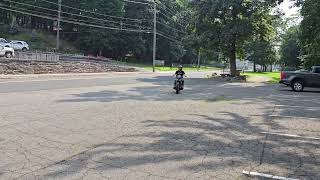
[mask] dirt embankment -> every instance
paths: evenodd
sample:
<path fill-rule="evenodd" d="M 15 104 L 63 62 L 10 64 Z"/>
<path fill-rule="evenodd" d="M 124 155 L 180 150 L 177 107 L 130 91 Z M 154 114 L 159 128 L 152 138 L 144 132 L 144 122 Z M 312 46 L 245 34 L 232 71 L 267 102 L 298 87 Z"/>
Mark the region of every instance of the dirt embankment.
<path fill-rule="evenodd" d="M 8 74 L 12 75 L 27 74 L 50 74 L 73 73 L 92 73 L 115 72 L 131 72 L 138 71 L 134 68 L 130 67 L 124 67 L 116 65 L 110 62 L 104 61 L 66 61 L 50 62 L 28 61 L 3 60 L 2 60 L 0 60 L 0 74 Z"/>

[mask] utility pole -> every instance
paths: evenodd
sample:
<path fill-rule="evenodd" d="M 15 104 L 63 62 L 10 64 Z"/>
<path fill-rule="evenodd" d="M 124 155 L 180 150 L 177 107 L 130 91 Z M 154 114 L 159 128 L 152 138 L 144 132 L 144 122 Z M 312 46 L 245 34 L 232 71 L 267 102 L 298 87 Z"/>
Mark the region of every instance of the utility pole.
<path fill-rule="evenodd" d="M 153 32 L 153 72 L 155 72 L 156 58 L 156 50 L 157 32 L 156 27 L 157 29 L 157 14 L 156 1 L 154 0 L 154 17 L 153 21 L 154 25 Z"/>
<path fill-rule="evenodd" d="M 58 13 L 57 28 L 57 36 L 56 45 L 56 49 L 59 50 L 60 46 L 60 27 L 61 13 L 61 8 L 62 0 L 58 0 L 58 7 L 59 5 L 58 9 Z"/>
<path fill-rule="evenodd" d="M 200 67 L 201 55 L 201 49 L 199 49 L 198 54 L 198 64 L 197 69 L 199 72 Z"/>

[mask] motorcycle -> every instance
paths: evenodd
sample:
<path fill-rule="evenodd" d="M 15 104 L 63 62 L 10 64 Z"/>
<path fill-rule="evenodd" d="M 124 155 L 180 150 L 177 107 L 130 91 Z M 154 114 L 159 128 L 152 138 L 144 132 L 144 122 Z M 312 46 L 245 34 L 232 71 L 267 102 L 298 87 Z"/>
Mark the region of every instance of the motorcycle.
<path fill-rule="evenodd" d="M 174 89 L 176 90 L 176 94 L 179 94 L 180 91 L 183 90 L 183 76 L 181 75 L 177 75 L 176 78 L 175 82 L 174 85 L 175 83 Z"/>

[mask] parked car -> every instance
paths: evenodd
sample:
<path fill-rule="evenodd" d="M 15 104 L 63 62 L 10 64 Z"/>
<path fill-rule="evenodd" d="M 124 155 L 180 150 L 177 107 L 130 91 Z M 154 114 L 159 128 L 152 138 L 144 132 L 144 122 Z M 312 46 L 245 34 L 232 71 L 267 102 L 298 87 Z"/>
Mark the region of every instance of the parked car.
<path fill-rule="evenodd" d="M 0 38 L 0 45 L 2 45 L 6 47 L 10 47 L 14 49 L 15 50 L 20 50 L 25 51 L 29 50 L 29 46 L 25 41 L 21 41 L 15 40 L 9 41 L 3 38 Z"/>
<path fill-rule="evenodd" d="M 301 92 L 303 91 L 305 87 L 313 87 L 320 88 L 320 66 L 314 66 L 311 71 L 285 71 L 281 72 L 281 78 L 280 83 L 289 86 L 291 86 L 292 90 L 297 92 Z"/>
<path fill-rule="evenodd" d="M 0 47 L 0 57 L 3 57 L 10 58 L 14 56 L 14 49 L 9 47 L 1 46 Z"/>
<path fill-rule="evenodd" d="M 0 38 L 0 45 L 8 44 L 9 43 L 6 39 L 2 38 Z"/>
<path fill-rule="evenodd" d="M 14 49 L 15 50 L 20 50 L 25 51 L 29 50 L 29 45 L 24 41 L 20 41 L 12 40 L 14 41 L 10 41 L 9 45 L 5 45 L 8 46 Z"/>

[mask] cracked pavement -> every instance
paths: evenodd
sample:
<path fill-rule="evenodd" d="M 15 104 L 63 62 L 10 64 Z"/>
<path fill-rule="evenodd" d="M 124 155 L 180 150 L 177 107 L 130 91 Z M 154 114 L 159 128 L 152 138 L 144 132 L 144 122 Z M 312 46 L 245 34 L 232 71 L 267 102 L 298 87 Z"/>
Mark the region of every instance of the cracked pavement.
<path fill-rule="evenodd" d="M 51 79 L 16 81 L 0 80 L 0 179 L 147 179 L 256 179 L 242 174 L 243 170 L 301 179 L 317 179 L 320 174 L 320 140 L 311 138 L 320 138 L 320 92 L 314 91 L 295 93 L 285 87 L 260 83 L 225 83 L 203 78 L 204 73 L 191 73 L 186 81 L 186 89 L 179 95 L 174 94 L 171 86 L 173 79 L 167 74 L 146 74 L 135 73 L 116 76 L 108 76 L 72 79 Z M 285 135 L 298 135 L 298 137 L 291 137 Z"/>

